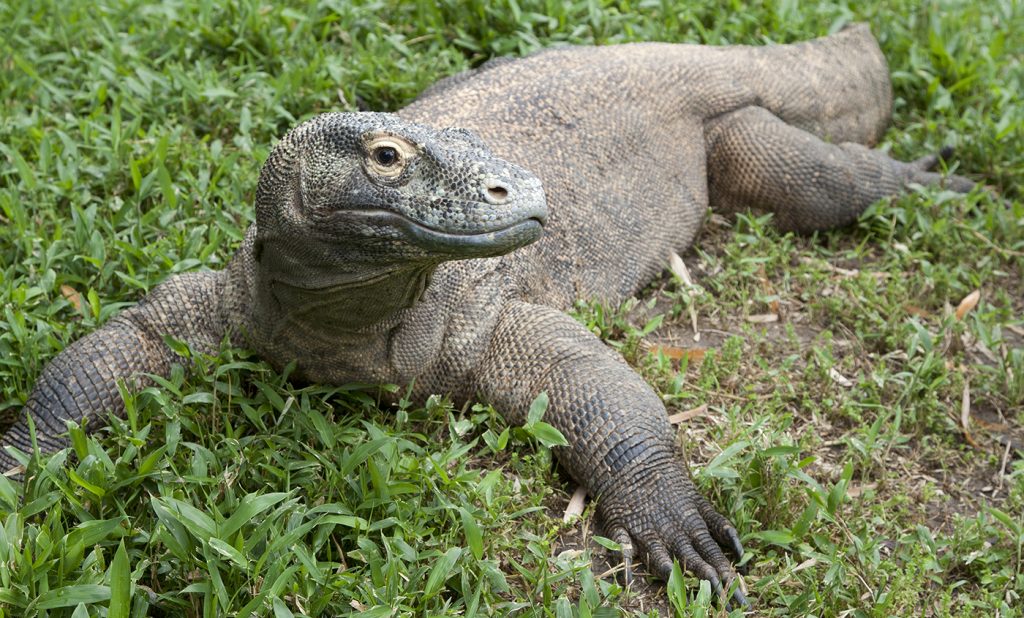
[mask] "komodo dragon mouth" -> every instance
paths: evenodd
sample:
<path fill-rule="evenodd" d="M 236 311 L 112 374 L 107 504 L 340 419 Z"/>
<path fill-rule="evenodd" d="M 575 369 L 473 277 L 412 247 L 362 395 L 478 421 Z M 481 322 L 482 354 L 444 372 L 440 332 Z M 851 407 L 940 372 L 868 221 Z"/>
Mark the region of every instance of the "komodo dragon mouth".
<path fill-rule="evenodd" d="M 377 210 L 350 210 L 337 213 L 337 217 L 347 219 L 346 223 L 377 228 L 385 227 L 398 233 L 402 239 L 430 253 L 441 253 L 458 257 L 478 257 L 500 255 L 535 242 L 541 238 L 547 220 L 542 208 L 535 213 L 524 213 L 525 219 L 513 222 L 496 229 L 479 231 L 475 230 L 442 230 L 396 212 Z"/>

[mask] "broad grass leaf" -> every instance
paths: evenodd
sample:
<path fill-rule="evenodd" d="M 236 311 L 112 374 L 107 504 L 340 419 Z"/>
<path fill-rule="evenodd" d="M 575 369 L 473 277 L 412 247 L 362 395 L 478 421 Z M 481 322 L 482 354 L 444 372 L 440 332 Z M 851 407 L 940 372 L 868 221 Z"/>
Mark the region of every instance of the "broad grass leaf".
<path fill-rule="evenodd" d="M 337 443 L 331 427 L 324 416 L 317 410 L 310 408 L 303 412 L 313 425 L 322 444 L 329 449 L 333 449 Z"/>
<path fill-rule="evenodd" d="M 220 562 L 214 554 L 214 550 L 211 545 L 207 544 L 202 547 L 202 553 L 205 559 L 206 567 L 210 577 L 210 583 L 211 589 L 221 607 L 229 607 L 231 598 L 221 573 Z"/>
<path fill-rule="evenodd" d="M 184 526 L 184 528 L 199 540 L 204 541 L 215 535 L 217 527 L 214 521 L 207 515 L 190 504 L 168 497 L 154 497 L 152 500 L 155 505 L 159 505 L 165 513 Z M 162 514 L 158 511 L 158 516 Z"/>
<path fill-rule="evenodd" d="M 136 473 L 141 477 L 147 475 L 155 469 L 157 464 L 165 454 L 166 446 L 161 446 L 141 460 Z"/>
<path fill-rule="evenodd" d="M 60 587 L 49 591 L 40 595 L 32 606 L 37 609 L 51 609 L 74 606 L 83 603 L 88 604 L 102 602 L 109 600 L 111 596 L 111 589 L 107 586 L 91 584 L 82 584 Z"/>
<path fill-rule="evenodd" d="M 569 601 L 565 596 L 561 596 L 555 603 L 555 618 L 574 618 L 571 605 Z"/>
<path fill-rule="evenodd" d="M 988 509 L 992 516 L 999 521 L 1011 531 L 1017 538 L 1019 544 L 1022 540 L 1020 537 L 1024 536 L 1024 526 L 1020 521 L 1016 521 L 1005 512 L 995 507 L 989 507 Z"/>
<path fill-rule="evenodd" d="M 539 422 L 544 415 L 549 405 L 549 397 L 546 391 L 542 391 L 531 403 L 528 414 L 527 421 L 525 425 L 526 427 L 530 427 Z"/>
<path fill-rule="evenodd" d="M 56 491 L 50 491 L 32 501 L 27 503 L 20 511 L 22 516 L 27 519 L 37 514 L 50 508 L 62 498 L 61 494 Z M 90 524 L 95 522 L 86 522 Z"/>
<path fill-rule="evenodd" d="M 2 471 L 0 471 L 0 506 L 3 506 L 7 510 L 11 510 L 15 509 L 18 503 L 18 499 L 16 491 L 12 483 L 6 477 L 2 475 Z"/>
<path fill-rule="evenodd" d="M 74 483 L 82 487 L 91 493 L 100 498 L 104 497 L 106 494 L 106 490 L 85 480 L 73 470 L 68 469 L 68 475 Z"/>
<path fill-rule="evenodd" d="M 248 570 L 248 561 L 244 555 L 234 547 L 227 543 L 217 538 L 210 538 L 209 543 L 210 547 L 246 571 Z"/>
<path fill-rule="evenodd" d="M 432 567 L 423 592 L 423 599 L 426 600 L 436 595 L 442 588 L 444 584 L 458 560 L 461 556 L 463 551 L 462 547 L 455 547 L 448 550 Z"/>
<path fill-rule="evenodd" d="M 105 540 L 111 540 L 123 536 L 123 530 L 121 526 L 124 519 L 119 517 L 114 519 L 89 521 L 80 524 L 67 534 L 65 542 L 67 547 L 79 542 L 86 547 L 91 547 Z"/>
<path fill-rule="evenodd" d="M 122 539 L 116 551 L 109 570 L 110 601 L 107 618 L 128 618 L 131 607 L 131 578 L 129 561 L 123 540 Z"/>
<path fill-rule="evenodd" d="M 272 602 L 272 606 L 274 613 L 274 618 L 294 618 L 294 615 L 281 599 L 275 597 Z"/>
<path fill-rule="evenodd" d="M 351 615 L 354 618 L 384 618 L 392 616 L 394 614 L 394 610 L 389 606 L 377 606 L 370 609 Z"/>
<path fill-rule="evenodd" d="M 751 536 L 762 540 L 766 542 L 784 547 L 789 547 L 795 540 L 794 535 L 788 531 L 780 530 L 767 530 L 754 533 Z"/>
<path fill-rule="evenodd" d="M 671 605 L 675 608 L 677 615 L 687 615 L 684 611 L 687 607 L 687 597 L 682 572 L 677 562 L 674 561 L 667 585 L 667 592 L 669 599 Z"/>
<path fill-rule="evenodd" d="M 532 427 L 530 431 L 535 438 L 544 446 L 550 448 L 556 446 L 567 446 L 568 442 L 562 433 L 555 427 L 543 421 L 538 421 Z"/>
<path fill-rule="evenodd" d="M 321 518 L 320 523 L 325 524 L 333 524 L 360 530 L 365 530 L 370 526 L 366 519 L 360 517 L 347 515 L 328 515 Z"/>
<path fill-rule="evenodd" d="M 592 571 L 588 569 L 583 572 L 580 576 L 581 600 L 581 609 L 584 605 L 583 600 L 591 607 L 596 607 L 600 605 L 601 599 L 600 593 L 598 592 L 596 580 Z"/>
<path fill-rule="evenodd" d="M 718 478 L 737 478 L 739 475 L 734 469 L 728 466 L 732 459 L 741 451 L 749 446 L 749 442 L 741 440 L 732 444 L 725 449 L 718 455 L 705 467 L 704 472 L 705 475 Z"/>
<path fill-rule="evenodd" d="M 289 494 L 284 492 L 278 492 L 260 495 L 249 494 L 243 498 L 234 513 L 217 527 L 217 536 L 224 540 L 228 539 L 244 525 L 254 520 L 256 516 L 287 498 Z"/>
<path fill-rule="evenodd" d="M 387 444 L 394 440 L 388 437 L 383 437 L 362 444 L 355 448 L 349 456 L 345 460 L 339 471 L 340 476 L 346 476 L 350 474 L 369 457 L 377 452 Z"/>
<path fill-rule="evenodd" d="M 277 576 L 273 584 L 269 586 L 264 585 L 261 589 L 259 594 L 254 597 L 238 614 L 240 616 L 249 616 L 265 607 L 265 600 L 268 598 L 279 598 L 283 593 L 286 587 L 290 586 L 295 575 L 302 568 L 298 565 L 292 565 Z"/>
<path fill-rule="evenodd" d="M 616 552 L 622 552 L 622 546 L 621 544 L 603 536 L 596 535 L 592 537 L 593 541 L 611 551 Z"/>
<path fill-rule="evenodd" d="M 478 560 L 482 559 L 483 551 L 482 533 L 480 528 L 474 517 L 467 509 L 460 507 L 459 510 L 461 516 L 464 534 L 468 545 L 474 557 Z"/>

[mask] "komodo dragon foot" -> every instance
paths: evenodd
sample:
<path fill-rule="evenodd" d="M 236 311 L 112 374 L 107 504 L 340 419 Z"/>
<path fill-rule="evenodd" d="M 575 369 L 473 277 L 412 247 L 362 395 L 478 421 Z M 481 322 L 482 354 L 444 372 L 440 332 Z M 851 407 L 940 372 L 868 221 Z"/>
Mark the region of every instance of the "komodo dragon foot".
<path fill-rule="evenodd" d="M 726 548 L 737 561 L 745 554 L 737 530 L 697 491 L 685 469 L 677 469 L 666 475 L 648 474 L 613 497 L 606 497 L 598 506 L 611 538 L 620 545 L 625 572 L 625 583 L 628 587 L 632 580 L 632 563 L 639 547 L 639 554 L 659 578 L 667 581 L 671 574 L 674 560 L 678 560 L 682 568 L 709 582 L 716 595 L 723 599 L 733 585 L 730 603 L 743 607 L 750 606 L 731 563 L 721 548 Z"/>

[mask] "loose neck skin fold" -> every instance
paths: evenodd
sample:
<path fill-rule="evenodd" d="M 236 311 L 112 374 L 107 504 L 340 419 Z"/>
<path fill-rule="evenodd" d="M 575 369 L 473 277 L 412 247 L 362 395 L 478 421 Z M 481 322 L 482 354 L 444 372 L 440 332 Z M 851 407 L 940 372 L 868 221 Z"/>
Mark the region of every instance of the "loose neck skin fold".
<path fill-rule="evenodd" d="M 287 324 L 299 323 L 307 329 L 334 335 L 357 334 L 389 329 L 395 325 L 395 317 L 402 310 L 412 307 L 424 292 L 438 264 L 380 264 L 368 259 L 338 259 L 336 247 L 319 247 L 316 241 L 304 242 L 292 252 L 280 238 L 270 242 L 264 242 L 256 271 L 256 307 L 261 308 L 262 320 L 275 331 Z M 315 254 L 323 257 L 328 250 L 336 254 L 329 260 L 314 259 Z"/>

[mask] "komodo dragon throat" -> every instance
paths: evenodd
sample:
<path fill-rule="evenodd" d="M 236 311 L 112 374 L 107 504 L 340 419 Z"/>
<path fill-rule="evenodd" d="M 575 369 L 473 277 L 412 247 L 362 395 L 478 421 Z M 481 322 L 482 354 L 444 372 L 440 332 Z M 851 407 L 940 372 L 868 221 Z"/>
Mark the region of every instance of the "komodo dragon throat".
<path fill-rule="evenodd" d="M 457 402 L 484 399 L 514 424 L 524 422 L 529 405 L 543 390 L 551 399 L 546 417 L 570 442 L 556 452 L 561 463 L 594 497 L 607 534 L 621 543 L 627 564 L 638 554 L 659 577 L 668 577 L 673 559 L 720 591 L 736 578 L 726 552 L 742 554 L 737 530 L 698 494 L 678 453 L 662 399 L 623 359 L 565 313 L 579 297 L 617 304 L 660 275 L 671 251 L 684 252 L 695 238 L 707 208 L 730 211 L 751 206 L 771 210 L 784 230 L 813 231 L 849 224 L 870 204 L 916 183 L 969 191 L 973 182 L 928 172 L 934 157 L 906 164 L 868 147 L 880 138 L 890 118 L 891 90 L 885 61 L 866 26 L 854 26 L 827 38 L 794 45 L 719 48 L 655 43 L 547 50 L 519 60 L 498 62 L 439 83 L 398 114 L 334 113 L 315 117 L 292 130 L 277 144 L 261 172 L 255 201 L 256 219 L 226 270 L 175 275 L 98 331 L 72 344 L 45 368 L 21 415 L 33 417 L 44 453 L 66 446 L 65 423 L 123 409 L 116 382 L 145 373 L 167 375 L 177 358 L 162 340 L 168 334 L 203 352 L 215 352 L 226 334 L 279 368 L 295 361 L 298 379 L 326 383 L 365 381 L 413 384 L 415 398 L 446 392 Z M 28 423 L 21 419 L 4 436 L 2 445 L 29 449 Z M 4 448 L 0 460 L 5 470 L 19 462 Z"/>

